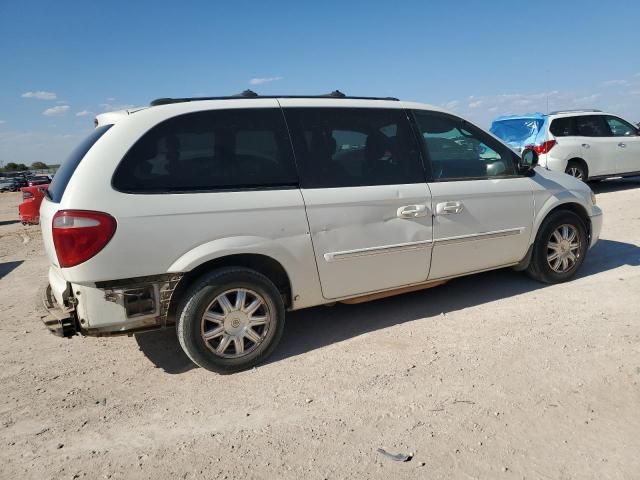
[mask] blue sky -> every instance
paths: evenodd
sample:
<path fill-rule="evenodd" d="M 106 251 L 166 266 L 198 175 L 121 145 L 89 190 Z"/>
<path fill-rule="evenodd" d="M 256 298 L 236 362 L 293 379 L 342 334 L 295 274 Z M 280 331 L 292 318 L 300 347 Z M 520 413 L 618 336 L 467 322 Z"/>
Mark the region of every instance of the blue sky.
<path fill-rule="evenodd" d="M 262 94 L 316 94 L 338 89 L 353 95 L 388 95 L 443 106 L 486 127 L 498 114 L 540 111 L 561 108 L 591 107 L 605 109 L 640 122 L 640 2 L 629 0 L 609 1 L 411 1 L 315 2 L 125 1 L 93 2 L 6 0 L 0 2 L 0 161 L 59 163 L 92 127 L 94 114 L 127 106 L 144 105 L 155 97 L 234 94 L 248 87 Z"/>

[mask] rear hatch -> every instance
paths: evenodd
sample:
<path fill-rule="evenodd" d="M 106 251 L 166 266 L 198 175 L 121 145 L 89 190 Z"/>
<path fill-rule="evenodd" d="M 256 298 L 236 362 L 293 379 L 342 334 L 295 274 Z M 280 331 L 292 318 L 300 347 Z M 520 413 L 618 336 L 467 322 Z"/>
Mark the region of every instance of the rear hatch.
<path fill-rule="evenodd" d="M 544 128 L 546 117 L 541 114 L 534 114 L 530 115 L 502 117 L 495 119 L 491 126 L 490 131 L 506 143 L 516 151 L 521 152 L 526 146 L 535 144 L 537 136 Z"/>
<path fill-rule="evenodd" d="M 52 222 L 54 216 L 60 208 L 60 203 L 69 182 L 79 164 L 91 148 L 98 140 L 112 125 L 103 125 L 95 129 L 77 146 L 66 160 L 60 166 L 47 190 L 40 209 L 40 222 L 45 250 L 49 260 L 52 265 L 58 266 L 58 261 L 53 241 L 52 230 Z"/>

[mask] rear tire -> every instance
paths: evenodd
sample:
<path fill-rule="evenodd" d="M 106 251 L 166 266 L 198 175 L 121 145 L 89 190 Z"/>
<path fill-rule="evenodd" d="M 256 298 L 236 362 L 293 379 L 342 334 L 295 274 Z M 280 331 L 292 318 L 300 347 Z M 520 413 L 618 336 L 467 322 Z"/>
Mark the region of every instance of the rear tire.
<path fill-rule="evenodd" d="M 538 232 L 533 248 L 532 258 L 527 270 L 528 275 L 539 282 L 550 284 L 561 283 L 572 279 L 580 268 L 585 258 L 588 248 L 588 238 L 586 226 L 581 218 L 571 211 L 562 210 L 552 213 L 545 219 Z"/>
<path fill-rule="evenodd" d="M 585 164 L 580 161 L 572 160 L 568 162 L 565 172 L 566 173 L 584 182 L 588 182 L 588 172 Z"/>
<path fill-rule="evenodd" d="M 261 362 L 271 354 L 277 345 L 283 333 L 285 321 L 285 308 L 282 296 L 275 285 L 265 276 L 251 269 L 240 267 L 230 267 L 217 270 L 200 278 L 185 294 L 177 313 L 177 334 L 181 347 L 193 362 L 204 369 L 223 374 L 236 372 L 250 368 Z"/>

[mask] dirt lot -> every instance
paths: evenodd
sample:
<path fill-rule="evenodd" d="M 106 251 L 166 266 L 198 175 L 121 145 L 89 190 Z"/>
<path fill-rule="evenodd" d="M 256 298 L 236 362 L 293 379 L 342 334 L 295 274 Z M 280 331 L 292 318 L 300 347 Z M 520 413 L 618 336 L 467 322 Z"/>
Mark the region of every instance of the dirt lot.
<path fill-rule="evenodd" d="M 590 253 L 577 280 L 549 288 L 509 270 L 467 277 L 434 289 L 361 305 L 325 307 L 290 314 L 284 339 L 270 363 L 240 374 L 222 377 L 193 367 L 180 351 L 173 331 L 110 339 L 79 338 L 63 340 L 48 333 L 37 316 L 37 287 L 45 280 L 46 268 L 38 227 L 24 227 L 15 221 L 20 194 L 0 194 L 0 478 L 266 478 L 306 479 L 369 478 L 486 478 L 569 479 L 640 478 L 640 180 L 605 181 L 595 187 L 606 218 L 601 241 Z M 414 455 L 410 462 L 394 462 L 377 452 L 378 447 Z"/>

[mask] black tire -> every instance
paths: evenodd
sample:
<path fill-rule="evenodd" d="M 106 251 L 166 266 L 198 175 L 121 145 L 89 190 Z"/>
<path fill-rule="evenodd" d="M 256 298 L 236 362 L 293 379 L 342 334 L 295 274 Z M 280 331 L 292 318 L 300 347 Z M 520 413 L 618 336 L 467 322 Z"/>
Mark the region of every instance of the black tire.
<path fill-rule="evenodd" d="M 209 273 L 196 280 L 191 288 L 185 293 L 177 312 L 177 334 L 181 347 L 193 362 L 204 369 L 223 374 L 238 372 L 252 367 L 266 359 L 273 351 L 281 339 L 285 322 L 285 308 L 282 296 L 271 280 L 256 271 L 242 267 L 226 267 Z M 245 354 L 231 358 L 226 358 L 215 353 L 212 344 L 203 339 L 203 316 L 212 303 L 222 294 L 232 289 L 246 289 L 254 292 L 262 297 L 264 310 L 271 320 L 262 332 L 263 338 L 254 349 Z"/>
<path fill-rule="evenodd" d="M 586 183 L 588 180 L 588 172 L 586 167 L 584 163 L 580 161 L 574 160 L 569 161 L 565 170 L 565 173 L 570 175 Z"/>
<path fill-rule="evenodd" d="M 533 248 L 532 258 L 527 269 L 529 276 L 538 281 L 549 284 L 561 283 L 572 279 L 580 268 L 585 258 L 588 248 L 588 241 L 587 228 L 583 220 L 573 212 L 565 210 L 561 210 L 552 213 L 545 219 L 538 232 Z M 579 243 L 579 247 L 576 254 L 577 259 L 571 268 L 563 272 L 558 272 L 553 269 L 548 260 L 549 247 L 549 243 L 554 232 L 563 225 L 569 225 L 574 227 L 577 232 L 577 236 Z"/>

